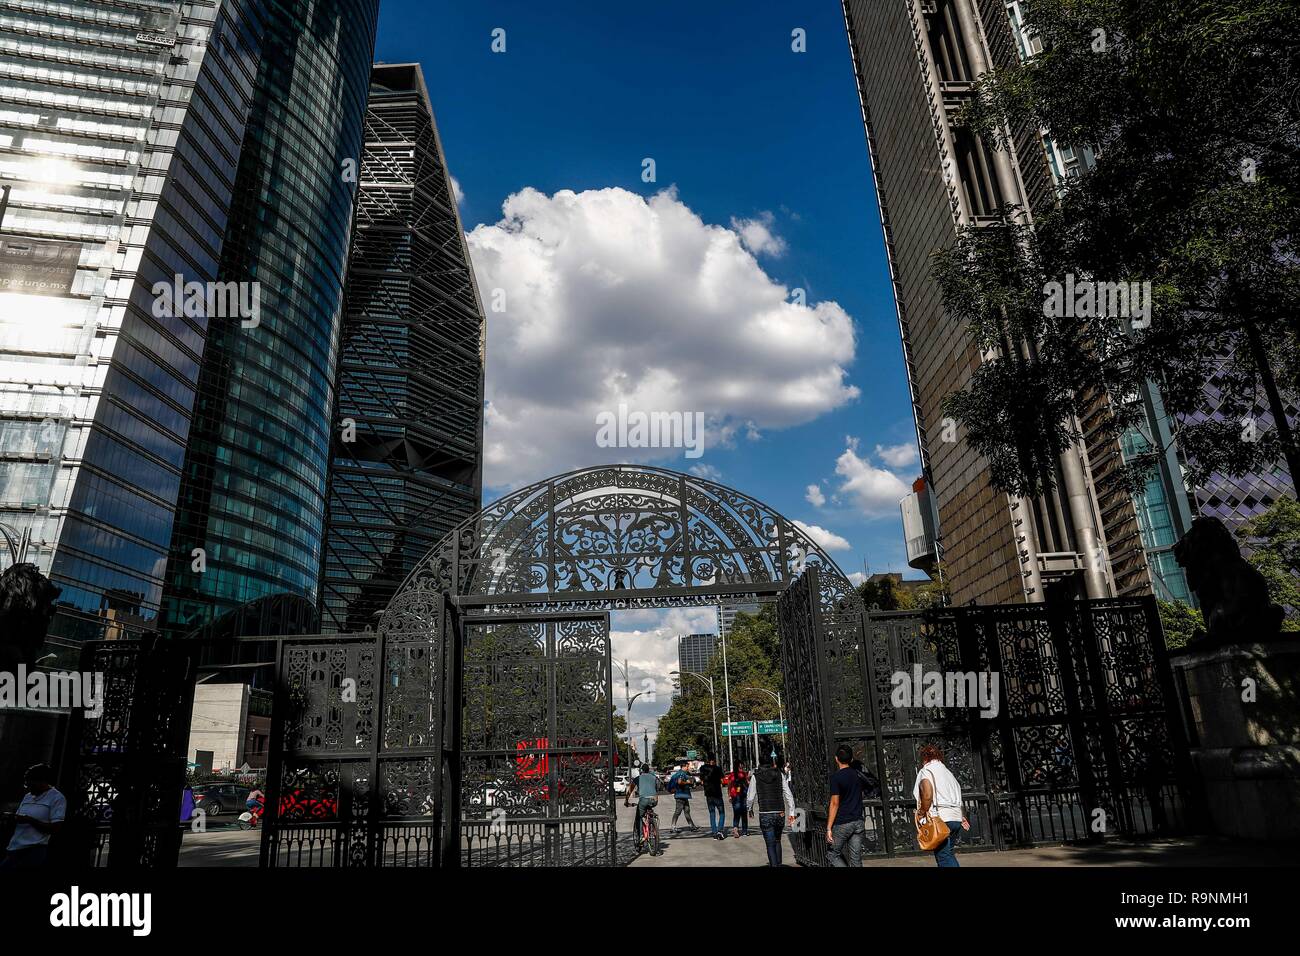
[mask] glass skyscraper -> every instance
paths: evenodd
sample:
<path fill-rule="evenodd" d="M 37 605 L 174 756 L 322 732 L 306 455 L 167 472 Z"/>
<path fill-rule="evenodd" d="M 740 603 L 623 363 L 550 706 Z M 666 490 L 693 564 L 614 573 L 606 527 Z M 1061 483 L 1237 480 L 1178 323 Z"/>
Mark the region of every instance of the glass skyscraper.
<path fill-rule="evenodd" d="M 209 624 L 250 601 L 286 594 L 315 602 L 321 564 L 334 377 L 364 116 L 379 0 L 276 0 L 269 5 L 260 59 L 220 267 L 222 278 L 260 283 L 260 320 L 254 328 L 240 322 L 225 322 L 210 333 L 198 388 L 171 543 L 163 627 L 176 634 Z M 195 570 L 194 548 L 204 551 L 204 568 Z"/>
<path fill-rule="evenodd" d="M 254 593 L 277 572 L 266 568 L 246 530 L 276 528 L 275 554 L 306 542 L 276 566 L 311 568 L 318 559 L 331 376 L 353 188 L 339 177 L 343 158 L 357 155 L 378 2 L 351 0 L 226 0 L 215 2 L 0 0 L 0 183 L 7 188 L 0 220 L 0 522 L 30 542 L 26 553 L 63 591 L 50 639 L 58 644 L 158 627 L 167 584 L 194 596 Z M 165 291 L 181 283 L 231 283 L 235 301 L 258 282 L 261 322 L 253 328 L 212 305 L 211 293 L 189 308 Z M 200 581 L 168 579 L 169 549 L 190 569 L 195 547 L 205 550 L 207 569 Z M 242 492 L 237 506 L 204 491 L 203 479 Z M 316 585 L 311 571 L 284 584 L 312 596 Z M 170 619 L 208 618 L 191 603 Z M 214 481 L 197 449 L 208 450 L 221 476 Z M 261 576 L 253 588 L 235 578 Z M 251 444 L 256 461 L 238 454 Z"/>
<path fill-rule="evenodd" d="M 419 65 L 376 65 L 372 73 L 358 196 L 356 231 L 348 270 L 329 494 L 328 527 L 321 591 L 322 631 L 356 631 L 372 623 L 408 572 L 453 527 L 479 509 L 481 487 L 484 318 L 430 101 Z"/>

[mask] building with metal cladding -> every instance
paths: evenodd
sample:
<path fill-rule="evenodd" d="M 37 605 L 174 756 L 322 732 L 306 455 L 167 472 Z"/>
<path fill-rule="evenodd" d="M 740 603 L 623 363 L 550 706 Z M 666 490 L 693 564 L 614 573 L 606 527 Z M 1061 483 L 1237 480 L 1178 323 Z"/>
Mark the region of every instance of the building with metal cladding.
<path fill-rule="evenodd" d="M 694 672 L 692 673 L 706 674 L 718 645 L 719 635 L 714 633 L 678 635 L 679 653 L 679 663 L 678 668 L 681 673 Z M 683 685 L 690 683 L 683 680 Z"/>
<path fill-rule="evenodd" d="M 354 631 L 371 624 L 413 567 L 453 527 L 479 510 L 481 493 L 484 318 L 448 172 L 420 65 L 376 65 L 372 70 L 360 174 L 356 226 L 347 277 L 321 591 L 322 631 Z"/>
<path fill-rule="evenodd" d="M 376 30 L 378 0 L 276 0 L 266 4 L 254 91 L 235 180 L 235 197 L 225 234 L 219 271 L 222 279 L 259 284 L 260 316 L 257 320 L 213 323 L 203 357 L 170 548 L 163 627 L 180 635 L 210 624 L 247 603 L 287 594 L 313 603 L 317 598 L 322 554 L 331 424 L 346 267 L 355 200 L 355 165 L 361 154 L 363 120 Z M 203 567 L 195 565 L 195 549 L 203 549 Z"/>
<path fill-rule="evenodd" d="M 9 192 L 0 225 L 0 519 L 26 546 L 26 554 L 63 589 L 50 640 L 57 645 L 166 625 L 182 632 L 238 602 L 280 589 L 314 599 L 319 565 L 333 372 L 354 187 L 341 181 L 342 161 L 358 155 L 378 3 L 346 0 L 117 0 L 113 2 L 0 0 L 0 179 Z M 206 571 L 191 573 L 197 548 L 206 556 Z"/>
<path fill-rule="evenodd" d="M 176 275 L 204 283 L 217 278 L 257 75 L 259 40 L 266 14 L 262 0 L 215 2 L 29 2 L 0 0 L 0 179 L 7 201 L 0 203 L 0 521 L 25 547 L 26 555 L 63 590 L 51 634 L 54 645 L 156 625 L 161 603 L 168 546 L 210 319 L 203 309 L 157 310 L 155 283 L 172 284 Z"/>
<path fill-rule="evenodd" d="M 939 288 L 930 275 L 932 253 L 952 245 L 962 225 L 995 221 L 1005 203 L 1020 206 L 1029 222 L 1054 202 L 1057 184 L 1079 173 L 1090 157 L 1050 141 L 1040 130 L 1026 126 L 1011 130 L 1012 148 L 994 152 L 952 120 L 971 95 L 973 81 L 990 68 L 1036 53 L 1036 38 L 1024 29 L 1021 3 L 1002 0 L 845 0 L 843 7 L 863 111 L 896 303 L 924 475 L 923 492 L 932 500 L 903 502 L 904 515 L 913 514 L 908 561 L 918 568 L 937 562 L 956 603 L 1042 601 L 1050 588 L 1072 595 L 1098 597 L 1150 592 L 1154 553 L 1167 554 L 1187 515 L 1176 503 L 1185 496 L 1175 452 L 1162 456 L 1160 473 L 1137 501 L 1120 486 L 1120 467 L 1126 455 L 1140 452 L 1141 434 L 1119 443 L 1103 429 L 1112 409 L 1108 395 L 1087 396 L 1087 413 L 1079 422 L 1084 438 L 1060 456 L 1054 492 L 1034 500 L 1010 497 L 992 487 L 987 465 L 944 417 L 942 400 L 963 388 L 983 357 L 967 339 L 964 328 L 944 315 Z M 1171 560 L 1160 568 L 1171 586 L 1159 596 L 1182 596 L 1187 589 Z M 1158 441 L 1164 409 L 1148 394 L 1150 442 Z M 925 513 L 931 506 L 937 514 L 936 544 L 926 545 Z"/>

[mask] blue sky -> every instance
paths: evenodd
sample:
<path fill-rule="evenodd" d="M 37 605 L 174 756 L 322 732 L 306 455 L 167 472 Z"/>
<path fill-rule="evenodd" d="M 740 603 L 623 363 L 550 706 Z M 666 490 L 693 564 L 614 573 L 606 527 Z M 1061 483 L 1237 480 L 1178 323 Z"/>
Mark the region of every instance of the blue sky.
<path fill-rule="evenodd" d="M 861 116 L 839 2 L 524 3 L 382 0 L 376 60 L 422 63 L 451 172 L 463 193 L 461 212 L 485 301 L 497 286 L 512 294 L 509 316 L 489 316 L 488 397 L 501 416 L 489 415 L 488 476 L 495 490 L 571 467 L 618 459 L 618 450 L 586 449 L 563 436 L 536 447 L 521 444 L 553 419 L 556 433 L 585 426 L 592 402 L 610 399 L 592 380 L 638 380 L 638 355 L 664 372 L 640 392 L 693 401 L 726 425 L 698 462 L 672 456 L 653 460 L 670 468 L 705 466 L 709 474 L 841 539 L 832 553 L 847 572 L 891 569 L 919 577 L 906 566 L 895 490 L 915 477 L 914 432 Z M 635 278 L 637 301 L 619 301 L 619 240 L 599 235 L 600 195 L 618 203 L 630 237 L 666 212 L 677 217 L 665 260 L 682 261 L 719 238 L 686 220 L 740 232 L 746 221 L 759 227 L 746 242 L 707 247 L 735 258 L 736 287 L 724 286 L 727 303 L 694 316 L 690 300 L 646 289 L 695 289 L 698 276 L 677 281 L 669 266 Z M 803 357 L 799 348 L 730 348 L 725 326 L 754 332 L 748 302 L 763 299 L 767 284 L 805 291 L 808 308 L 794 315 L 811 338 L 835 339 L 839 319 L 851 320 L 854 340 Z M 572 304 L 581 302 L 580 328 L 594 331 L 600 357 L 585 357 L 581 346 L 537 337 L 567 324 Z M 534 267 L 551 272 L 540 283 L 569 282 L 569 298 L 538 305 L 519 276 Z M 503 201 L 525 190 L 537 191 L 513 209 L 511 228 L 501 227 Z M 574 425 L 554 392 L 573 388 Z M 594 271 L 609 280 L 595 291 L 576 282 Z M 657 183 L 642 182 L 642 160 L 655 160 Z M 807 53 L 791 51 L 794 29 L 805 30 Z M 506 52 L 492 52 L 492 30 L 505 29 Z M 542 243 L 521 244 L 519 230 L 546 234 Z M 818 508 L 807 488 L 815 483 L 826 501 Z M 647 207 L 644 202 L 669 187 L 676 191 Z M 843 381 L 829 384 L 827 369 L 842 370 Z M 560 203 L 555 194 L 565 189 L 577 197 Z M 770 390 L 753 386 L 772 375 Z M 744 395 L 728 408 L 725 394 Z"/>

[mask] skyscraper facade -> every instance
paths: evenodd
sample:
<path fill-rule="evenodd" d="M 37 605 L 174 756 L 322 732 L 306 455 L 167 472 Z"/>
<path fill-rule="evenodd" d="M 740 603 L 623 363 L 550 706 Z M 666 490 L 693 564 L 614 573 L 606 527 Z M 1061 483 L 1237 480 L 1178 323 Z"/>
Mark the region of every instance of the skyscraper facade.
<path fill-rule="evenodd" d="M 420 65 L 376 65 L 372 71 L 361 164 L 355 235 L 348 269 L 328 501 L 328 517 L 321 591 L 322 630 L 329 632 L 358 630 L 372 623 L 408 572 L 453 527 L 478 510 L 481 497 L 484 318 L 458 213 L 454 186 L 447 168 Z"/>
<path fill-rule="evenodd" d="M 79 640 L 155 629 L 168 616 L 183 630 L 186 614 L 173 614 L 169 584 L 198 595 L 259 593 L 264 584 L 295 586 L 314 596 L 316 571 L 283 583 L 265 555 L 283 555 L 286 568 L 318 565 L 332 367 L 352 196 L 338 174 L 343 157 L 357 155 L 378 2 L 283 0 L 152 0 L 31 2 L 0 0 L 0 278 L 0 521 L 63 592 L 49 640 L 68 649 Z M 185 569 L 206 563 L 207 583 L 169 573 L 169 551 Z M 230 490 L 228 499 L 204 493 L 203 482 Z M 252 529 L 276 538 L 259 549 Z"/>
<path fill-rule="evenodd" d="M 56 646 L 155 626 L 162 599 L 165 565 L 191 412 L 210 324 L 205 309 L 159 310 L 154 289 L 172 285 L 177 274 L 201 283 L 216 280 L 253 90 L 263 2 L 90 2 L 28 3 L 4 0 L 0 4 L 0 290 L 0 523 L 27 545 L 25 554 L 63 590 L 50 638 Z"/>
<path fill-rule="evenodd" d="M 972 83 L 987 70 L 1034 53 L 1034 37 L 1023 30 L 1020 4 L 1001 0 L 846 0 L 843 4 L 890 266 L 926 489 L 937 512 L 937 558 L 955 603 L 1041 601 L 1052 588 L 1070 595 L 1097 597 L 1149 591 L 1151 580 L 1134 502 L 1119 486 L 1120 444 L 1101 427 L 1110 411 L 1108 395 L 1089 396 L 1087 418 L 1078 422 L 1085 439 L 1069 447 L 1057 463 L 1055 490 L 1036 499 L 1008 496 L 992 487 L 988 467 L 942 412 L 943 399 L 964 387 L 984 356 L 967 339 L 965 329 L 945 316 L 939 290 L 930 273 L 932 253 L 952 245 L 963 225 L 997 221 L 1004 205 L 1018 206 L 1029 222 L 1053 202 L 1058 179 L 1078 174 L 1085 158 L 1027 126 L 1011 130 L 1011 148 L 995 152 L 953 119 L 972 94 Z M 925 544 L 917 543 L 918 559 L 925 555 Z"/>
<path fill-rule="evenodd" d="M 679 653 L 678 670 L 683 673 L 689 672 L 706 674 L 718 645 L 718 633 L 678 635 Z M 683 681 L 684 687 L 687 682 Z"/>
<path fill-rule="evenodd" d="M 379 0 L 275 0 L 266 4 L 254 91 L 235 180 L 235 195 L 218 269 L 221 279 L 258 284 L 261 314 L 256 319 L 213 323 L 203 359 L 170 547 L 163 627 L 179 635 L 207 625 L 249 602 L 284 595 L 316 602 L 322 560 L 331 428 L 345 277 Z"/>

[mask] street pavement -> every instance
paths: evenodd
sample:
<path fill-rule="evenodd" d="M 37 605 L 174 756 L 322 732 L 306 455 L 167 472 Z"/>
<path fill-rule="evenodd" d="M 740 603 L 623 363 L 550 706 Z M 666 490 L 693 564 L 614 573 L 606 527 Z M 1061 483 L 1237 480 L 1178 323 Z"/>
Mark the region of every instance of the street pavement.
<path fill-rule="evenodd" d="M 691 800 L 691 813 L 699 830 L 692 832 L 686 827 L 684 813 L 678 822 L 683 826 L 678 836 L 674 836 L 670 823 L 674 808 L 671 795 L 660 795 L 657 809 L 664 852 L 655 858 L 643 852 L 629 864 L 636 867 L 754 867 L 767 865 L 765 845 L 755 819 L 751 819 L 748 836 L 737 838 L 730 836 L 725 840 L 716 840 L 710 836 L 707 804 L 698 792 Z M 632 833 L 635 817 L 635 806 L 623 808 L 623 797 L 617 799 L 618 820 L 617 824 L 620 834 Z M 783 866 L 794 866 L 793 852 L 783 836 Z M 727 823 L 731 823 L 732 813 L 729 805 L 726 810 Z"/>
<path fill-rule="evenodd" d="M 1136 867 L 1200 866 L 1293 866 L 1290 849 L 1282 845 L 1248 843 L 1212 837 L 1186 837 L 1144 842 L 1110 841 L 1103 846 L 1049 846 L 999 852 L 977 851 L 958 852 L 962 867 L 1008 867 L 1113 866 Z M 635 807 L 623 807 L 623 797 L 616 798 L 619 864 L 641 867 L 754 867 L 767 865 L 763 838 L 751 821 L 749 836 L 718 841 L 709 837 L 707 806 L 700 795 L 691 800 L 691 811 L 699 830 L 692 833 L 685 826 L 675 837 L 670 826 L 673 799 L 661 794 L 659 807 L 664 853 L 656 857 L 634 853 L 632 842 Z M 218 824 L 204 833 L 185 832 L 178 864 L 183 867 L 257 867 L 261 830 L 244 831 Z M 864 858 L 864 867 L 934 867 L 930 853 L 886 858 Z M 783 836 L 783 865 L 796 866 L 788 841 Z"/>

